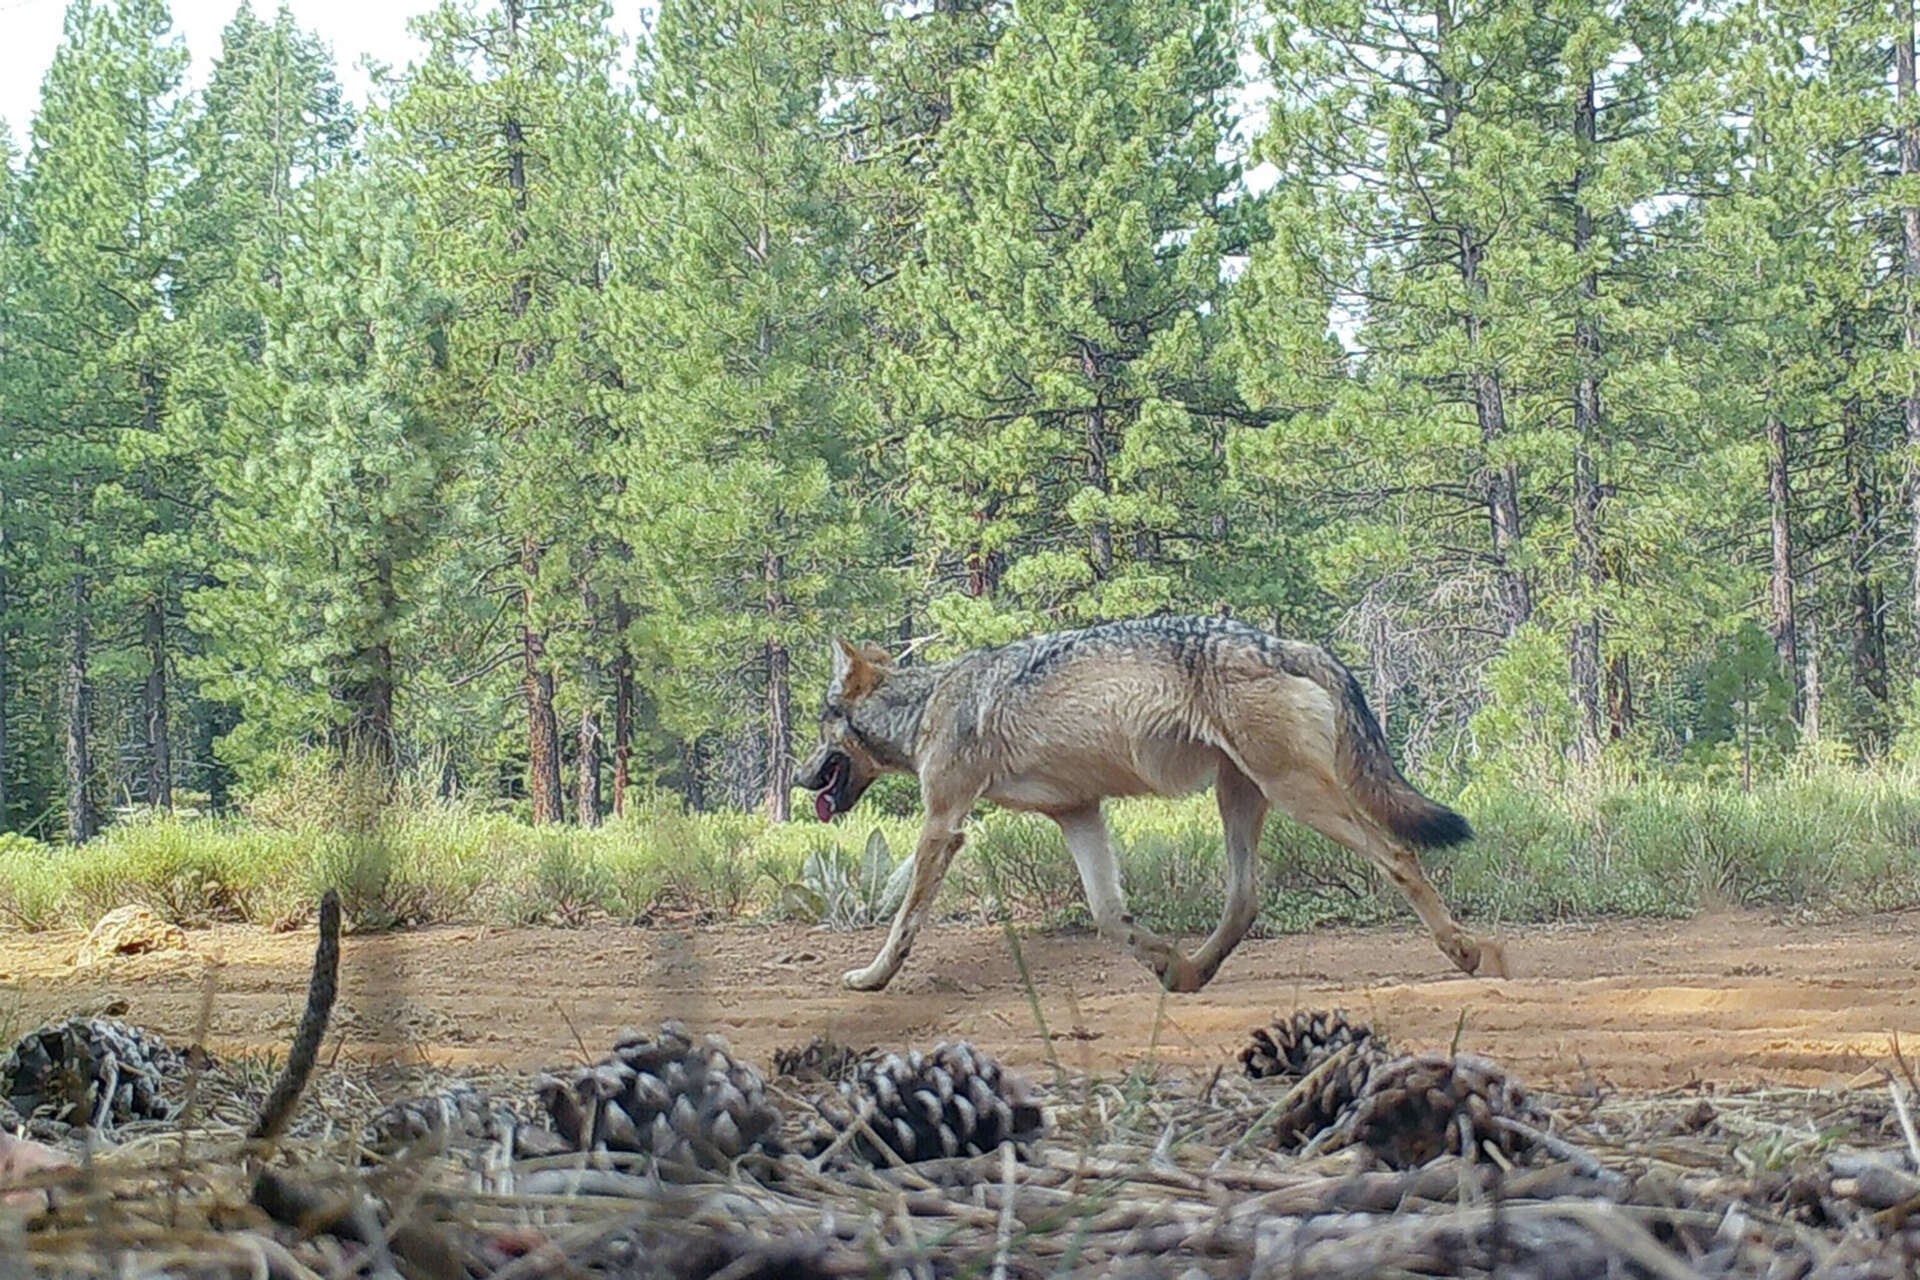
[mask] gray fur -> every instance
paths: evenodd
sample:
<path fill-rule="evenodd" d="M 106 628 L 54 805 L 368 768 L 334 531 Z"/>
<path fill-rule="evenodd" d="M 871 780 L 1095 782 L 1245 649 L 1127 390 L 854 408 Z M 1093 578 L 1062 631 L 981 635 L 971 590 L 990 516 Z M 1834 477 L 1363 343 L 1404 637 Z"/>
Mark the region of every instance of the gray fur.
<path fill-rule="evenodd" d="M 1413 850 L 1469 838 L 1466 820 L 1421 794 L 1401 775 L 1352 674 L 1325 650 L 1218 617 L 1156 617 L 1043 635 L 969 653 L 943 664 L 896 669 L 876 653 L 835 644 L 835 678 L 822 714 L 822 747 L 802 772 L 802 785 L 825 792 L 825 779 L 844 779 L 828 809 L 850 807 L 881 772 L 916 773 L 927 810 L 913 885 L 874 964 L 847 977 L 862 990 L 883 987 L 903 961 L 960 840 L 965 816 L 980 799 L 1049 816 L 1061 825 L 1101 932 L 1126 944 L 1174 990 L 1195 990 L 1207 981 L 1251 925 L 1257 839 L 1269 807 L 1276 806 L 1374 861 L 1401 890 L 1455 964 L 1472 973 L 1487 953 L 1497 973 L 1505 966 L 1496 946 L 1476 941 L 1456 924 L 1425 877 Z M 1191 959 L 1129 917 L 1100 807 L 1111 796 L 1179 794 L 1213 784 L 1218 792 L 1228 844 L 1229 905 L 1220 925 Z"/>

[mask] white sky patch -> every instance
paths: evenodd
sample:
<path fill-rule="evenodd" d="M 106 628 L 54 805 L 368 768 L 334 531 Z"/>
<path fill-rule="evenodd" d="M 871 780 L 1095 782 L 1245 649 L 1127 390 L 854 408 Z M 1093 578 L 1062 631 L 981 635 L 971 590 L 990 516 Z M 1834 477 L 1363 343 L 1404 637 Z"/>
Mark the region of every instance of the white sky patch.
<path fill-rule="evenodd" d="M 421 55 L 422 48 L 405 29 L 408 19 L 431 10 L 434 0 L 284 0 L 298 23 L 332 46 L 338 75 L 349 98 L 359 104 L 367 99 L 370 83 L 360 64 L 365 57 L 398 68 Z M 46 73 L 61 39 L 66 0 L 0 0 L 0 117 L 10 127 L 15 144 L 25 148 Z M 220 49 L 222 32 L 239 8 L 238 0 L 170 0 L 175 36 L 182 39 L 193 57 L 187 87 L 202 88 Z M 264 20 L 271 20 L 281 0 L 256 0 L 253 11 Z"/>

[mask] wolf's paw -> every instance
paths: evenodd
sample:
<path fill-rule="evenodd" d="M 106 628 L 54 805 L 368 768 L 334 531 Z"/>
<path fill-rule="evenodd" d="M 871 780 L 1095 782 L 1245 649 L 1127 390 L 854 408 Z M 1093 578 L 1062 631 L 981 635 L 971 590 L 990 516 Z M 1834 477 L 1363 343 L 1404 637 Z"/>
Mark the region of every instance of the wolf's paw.
<path fill-rule="evenodd" d="M 880 965 L 871 965 L 864 968 L 851 970 L 843 974 L 843 985 L 852 990 L 869 992 L 881 990 L 888 984 L 893 974 L 892 970 Z"/>
<path fill-rule="evenodd" d="M 1502 944 L 1492 939 L 1478 939 L 1477 944 L 1477 962 L 1471 971 L 1490 978 L 1511 979 L 1512 973 Z"/>
<path fill-rule="evenodd" d="M 1171 993 L 1193 993 L 1202 989 L 1210 977 L 1211 973 L 1203 973 L 1186 957 L 1177 950 L 1170 950 L 1165 967 L 1160 976 L 1165 989 Z"/>

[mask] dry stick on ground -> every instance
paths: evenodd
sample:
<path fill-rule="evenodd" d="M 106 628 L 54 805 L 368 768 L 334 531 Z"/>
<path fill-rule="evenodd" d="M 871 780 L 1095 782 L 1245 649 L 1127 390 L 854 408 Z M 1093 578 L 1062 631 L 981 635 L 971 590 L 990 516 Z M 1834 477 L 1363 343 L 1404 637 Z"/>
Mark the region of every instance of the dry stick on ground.
<path fill-rule="evenodd" d="M 1358 1042 L 1351 1042 L 1336 1050 L 1294 1084 L 1233 1142 L 1224 1148 L 1213 1164 L 1218 1169 L 1258 1133 L 1298 1100 L 1318 1090 L 1332 1072 L 1344 1066 L 1358 1051 Z M 1320 1139 L 1332 1130 L 1326 1130 L 1308 1143 L 1301 1153 L 1304 1158 L 1319 1154 Z"/>
<path fill-rule="evenodd" d="M 313 1072 L 337 992 L 341 915 L 338 894 L 330 888 L 322 897 L 318 919 L 319 933 L 306 1004 L 282 1070 L 247 1135 L 247 1143 L 264 1151 L 284 1132 Z M 262 1167 L 254 1183 L 251 1200 L 276 1220 L 310 1230 L 321 1222 L 367 1245 L 374 1253 L 376 1275 L 397 1274 L 386 1247 L 386 1239 L 364 1201 L 356 1194 L 328 1196 Z"/>
<path fill-rule="evenodd" d="M 311 1076 L 338 991 L 339 938 L 341 915 L 338 893 L 329 888 L 320 900 L 319 935 L 305 1009 L 295 1034 L 286 1063 L 247 1137 L 250 1142 L 271 1143 L 283 1132 Z"/>
<path fill-rule="evenodd" d="M 1556 1158 L 1568 1162 L 1581 1173 L 1610 1189 L 1617 1190 L 1627 1186 L 1627 1179 L 1621 1174 L 1604 1166 L 1593 1155 L 1576 1145 L 1528 1124 L 1506 1116 L 1494 1115 L 1491 1120 L 1494 1126 L 1540 1147 Z"/>
<path fill-rule="evenodd" d="M 1895 1112 L 1916 1173 L 1920 1173 L 1920 1134 L 1916 1134 L 1915 1124 L 1907 1105 L 1906 1092 L 1899 1079 L 1887 1072 L 1889 1090 Z M 1898 1033 L 1894 1032 L 1891 1038 L 1892 1054 L 1907 1084 L 1915 1093 L 1920 1096 L 1920 1082 L 1900 1046 Z"/>
<path fill-rule="evenodd" d="M 1000 1149 L 1002 1161 L 1002 1203 L 998 1226 L 994 1264 L 992 1274 L 993 1280 L 1006 1280 L 1010 1261 L 1015 1219 L 1015 1203 L 1018 1186 L 1015 1150 L 1011 1142 L 1003 1142 Z"/>
<path fill-rule="evenodd" d="M 186 1095 L 178 1115 L 179 1131 L 177 1158 L 169 1201 L 168 1220 L 170 1225 L 178 1221 L 180 1192 L 185 1185 L 185 1170 L 188 1159 L 190 1134 L 199 1120 L 198 1107 L 208 1055 L 206 1048 L 217 990 L 217 970 L 210 967 L 205 974 L 193 1046 L 195 1052 L 190 1053 Z"/>

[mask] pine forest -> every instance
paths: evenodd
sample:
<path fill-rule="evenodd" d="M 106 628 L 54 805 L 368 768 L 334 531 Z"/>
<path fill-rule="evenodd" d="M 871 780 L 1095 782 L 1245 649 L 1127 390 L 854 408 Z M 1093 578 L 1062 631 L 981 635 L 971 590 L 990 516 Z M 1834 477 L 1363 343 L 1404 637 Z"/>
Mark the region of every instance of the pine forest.
<path fill-rule="evenodd" d="M 676 815 L 659 840 L 712 823 L 813 823 L 794 793 L 839 634 L 925 659 L 1089 622 L 1170 612 L 1227 615 L 1328 648 L 1353 669 L 1408 774 L 1472 815 L 1495 859 L 1601 877 L 1613 846 L 1718 823 L 1673 856 L 1724 888 L 1779 813 L 1806 821 L 1823 860 L 1866 848 L 1863 893 L 1913 897 L 1920 830 L 1920 136 L 1914 0 L 1264 0 L 670 0 L 631 15 L 598 0 L 450 0 L 413 21 L 420 56 L 349 95 L 329 46 L 289 15 L 239 7 L 199 78 L 163 0 L 73 0 L 34 116 L 0 132 L 0 820 L 0 860 L 57 861 L 143 830 L 194 840 L 290 824 L 300 803 L 344 811 L 342 776 L 381 807 L 478 815 L 536 836 Z M 878 815 L 914 813 L 911 786 L 876 800 Z"/>

